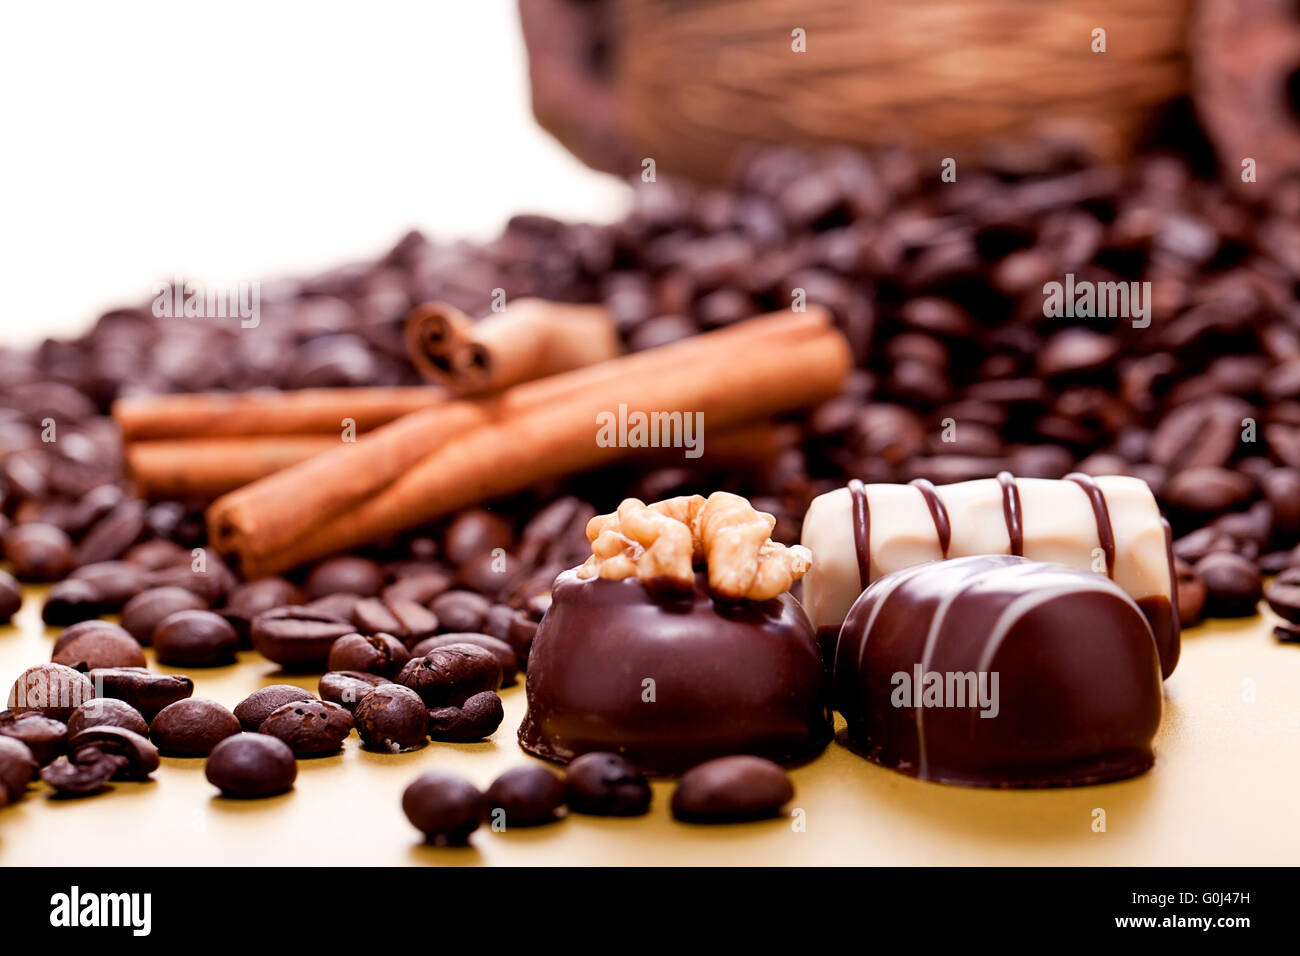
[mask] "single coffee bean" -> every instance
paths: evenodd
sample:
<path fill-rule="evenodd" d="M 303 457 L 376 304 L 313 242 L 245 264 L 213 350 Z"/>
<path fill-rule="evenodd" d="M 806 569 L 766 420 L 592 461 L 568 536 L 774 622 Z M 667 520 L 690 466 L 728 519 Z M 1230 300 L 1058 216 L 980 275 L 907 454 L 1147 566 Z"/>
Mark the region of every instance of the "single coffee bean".
<path fill-rule="evenodd" d="M 152 587 L 180 587 L 190 591 L 202 598 L 210 606 L 218 606 L 225 600 L 226 596 L 237 584 L 233 573 L 216 553 L 206 549 L 194 549 L 202 553 L 200 558 L 194 558 L 188 563 L 165 568 L 150 573 L 148 583 Z"/>
<path fill-rule="evenodd" d="M 1282 550 L 1280 551 L 1271 551 L 1260 555 L 1255 562 L 1262 575 L 1275 575 L 1288 568 L 1293 566 L 1293 556 L 1291 550 Z"/>
<path fill-rule="evenodd" d="M 22 798 L 31 779 L 38 772 L 38 764 L 28 746 L 20 740 L 11 736 L 0 736 L 0 807 L 17 801 Z"/>
<path fill-rule="evenodd" d="M 395 637 L 384 633 L 365 635 L 355 633 L 341 637 L 332 645 L 328 658 L 327 665 L 330 671 L 358 671 L 376 674 L 390 678 L 412 657 L 404 644 Z"/>
<path fill-rule="evenodd" d="M 1279 573 L 1264 591 L 1264 598 L 1274 612 L 1292 624 L 1300 624 L 1300 567 L 1291 567 Z"/>
<path fill-rule="evenodd" d="M 486 739 L 499 727 L 504 717 L 503 705 L 499 696 L 494 691 L 485 691 L 471 696 L 459 707 L 443 707 L 430 709 L 428 716 L 428 734 L 434 740 L 450 742 L 472 742 Z"/>
<path fill-rule="evenodd" d="M 366 599 L 360 595 L 348 592 L 339 592 L 315 600 L 301 606 L 311 613 L 349 621 L 353 618 L 354 612 L 358 604 Z"/>
<path fill-rule="evenodd" d="M 481 632 L 483 623 L 492 603 L 483 596 L 470 591 L 455 590 L 446 592 L 431 602 L 430 609 L 436 616 L 440 629 L 449 632 Z"/>
<path fill-rule="evenodd" d="M 173 613 L 162 620 L 155 629 L 152 641 L 157 658 L 160 662 L 175 666 L 213 667 L 234 663 L 238 648 L 238 637 L 233 627 L 221 616 L 211 611 L 201 610 L 181 610 Z"/>
<path fill-rule="evenodd" d="M 115 484 L 102 484 L 88 491 L 80 497 L 68 514 L 65 529 L 75 536 L 83 536 L 102 518 L 127 499 L 125 492 Z"/>
<path fill-rule="evenodd" d="M 1187 512 L 1201 514 L 1218 514 L 1246 503 L 1254 495 L 1254 482 L 1249 476 L 1226 468 L 1206 466 L 1184 470 L 1171 477 L 1164 488 L 1163 497 L 1168 506 Z"/>
<path fill-rule="evenodd" d="M 8 707 L 18 713 L 34 711 L 63 722 L 67 720 L 73 711 L 84 702 L 95 696 L 95 688 L 85 674 L 61 664 L 49 663 L 31 667 L 22 673 L 12 687 L 8 699 Z"/>
<path fill-rule="evenodd" d="M 299 687 L 287 684 L 276 684 L 261 688 L 248 696 L 235 707 L 233 712 L 244 731 L 256 732 L 261 723 L 276 710 L 288 703 L 316 700 L 313 694 Z"/>
<path fill-rule="evenodd" d="M 417 749 L 425 744 L 428 721 L 428 710 L 419 695 L 409 688 L 399 684 L 386 683 L 373 688 L 355 706 L 354 718 L 360 736 L 367 747 L 395 752 Z"/>
<path fill-rule="evenodd" d="M 693 767 L 683 775 L 674 792 L 671 806 L 674 817 L 685 822 L 708 822 L 715 823 L 740 822 L 777 816 L 794 794 L 793 786 L 784 770 L 772 761 L 750 755 L 737 755 L 718 758 Z"/>
<path fill-rule="evenodd" d="M 512 647 L 516 654 L 519 669 L 526 669 L 529 652 L 538 628 L 538 622 L 522 611 L 506 605 L 493 605 L 485 619 L 484 630 L 488 635 L 504 641 Z"/>
<path fill-rule="evenodd" d="M 85 565 L 77 568 L 70 573 L 67 580 L 87 582 L 93 586 L 103 604 L 111 611 L 118 611 L 133 597 L 150 586 L 151 575 L 146 570 L 126 562 L 113 560 Z"/>
<path fill-rule="evenodd" d="M 375 561 L 355 556 L 340 556 L 322 561 L 309 573 L 304 584 L 304 591 L 308 600 L 314 600 L 338 592 L 348 592 L 367 597 L 377 595 L 385 583 L 382 569 Z"/>
<path fill-rule="evenodd" d="M 146 662 L 142 648 L 124 629 L 105 621 L 94 620 L 79 623 L 65 629 L 55 643 L 51 661 L 83 671 L 101 668 L 124 667 L 144 667 Z"/>
<path fill-rule="evenodd" d="M 314 612 L 303 606 L 287 606 L 266 611 L 256 616 L 251 623 L 250 632 L 254 648 L 266 658 L 288 669 L 315 669 L 325 664 L 335 640 L 355 631 L 350 622 L 331 615 Z"/>
<path fill-rule="evenodd" d="M 169 704 L 192 695 L 194 687 L 193 681 L 188 676 L 157 674 L 142 668 L 108 668 L 89 671 L 87 676 L 93 684 L 93 690 L 101 696 L 123 700 L 139 711 L 147 721 Z"/>
<path fill-rule="evenodd" d="M 7 572 L 0 570 L 0 625 L 9 623 L 22 606 L 23 599 L 21 587 L 17 580 Z"/>
<path fill-rule="evenodd" d="M 354 713 L 359 702 L 376 687 L 389 683 L 389 679 L 373 674 L 354 671 L 331 671 L 323 675 L 318 684 L 318 690 L 321 698 L 337 704 Z"/>
<path fill-rule="evenodd" d="M 426 841 L 434 845 L 453 846 L 465 845 L 471 833 L 480 825 L 487 811 L 487 804 L 483 794 L 467 781 L 453 774 L 437 770 L 425 772 L 408 786 L 402 795 L 402 808 L 409 821 L 425 835 Z"/>
<path fill-rule="evenodd" d="M 12 527 L 5 534 L 3 540 L 4 557 L 12 564 L 12 573 L 20 582 L 49 582 L 62 578 L 74 567 L 75 561 L 72 541 L 63 530 L 51 524 L 31 522 Z"/>
<path fill-rule="evenodd" d="M 68 739 L 68 755 L 60 757 L 41 770 L 41 777 L 63 795 L 84 796 L 98 792 L 110 779 L 145 780 L 159 765 L 158 750 L 144 737 L 122 728 L 107 726 L 94 726 Z"/>
<path fill-rule="evenodd" d="M 36 712 L 15 713 L 7 710 L 0 713 L 0 736 L 11 737 L 24 743 L 40 765 L 46 765 L 61 753 L 69 731 L 65 723 Z"/>
<path fill-rule="evenodd" d="M 637 767 L 619 755 L 613 753 L 593 752 L 576 757 L 567 767 L 565 778 L 567 804 L 572 811 L 585 814 L 607 816 L 636 816 L 648 812 L 652 794 L 649 784 L 644 775 Z"/>
<path fill-rule="evenodd" d="M 121 621 L 124 628 L 142 645 L 147 646 L 151 643 L 154 630 L 168 616 L 181 610 L 205 610 L 209 607 L 202 598 L 190 591 L 177 587 L 159 587 L 145 590 L 129 600 L 121 610 Z"/>
<path fill-rule="evenodd" d="M 98 697 L 87 701 L 74 710 L 67 722 L 67 734 L 74 735 L 93 726 L 114 726 L 121 727 L 143 736 L 148 736 L 149 726 L 142 714 L 134 707 L 122 700 L 110 697 Z"/>
<path fill-rule="evenodd" d="M 95 725 L 70 736 L 67 742 L 68 753 L 74 758 L 82 748 L 96 748 L 104 752 L 119 755 L 125 758 L 125 762 L 114 774 L 115 779 L 140 781 L 146 779 L 160 764 L 157 748 L 145 737 L 124 728 L 106 725 Z"/>
<path fill-rule="evenodd" d="M 258 732 L 282 739 L 298 757 L 311 757 L 337 753 L 354 725 L 352 716 L 345 708 L 327 701 L 301 701 L 286 703 L 271 713 L 260 725 Z"/>
<path fill-rule="evenodd" d="M 411 649 L 410 657 L 425 657 L 435 649 L 456 643 L 468 643 L 481 647 L 494 655 L 502 669 L 502 686 L 512 686 L 517 680 L 518 658 L 513 648 L 503 640 L 484 634 L 461 633 L 437 635 L 422 640 Z"/>
<path fill-rule="evenodd" d="M 513 535 L 509 523 L 499 516 L 483 508 L 471 508 L 460 513 L 448 526 L 444 535 L 443 552 L 452 563 L 461 566 L 479 555 L 499 549 L 504 551 L 510 548 L 513 542 Z"/>
<path fill-rule="evenodd" d="M 257 615 L 274 608 L 299 604 L 301 600 L 301 591 L 287 579 L 276 577 L 267 577 L 240 584 L 231 590 L 225 604 L 219 611 L 235 628 L 243 641 L 249 638 L 251 622 Z"/>
<path fill-rule="evenodd" d="M 490 814 L 502 813 L 504 828 L 539 826 L 560 820 L 558 812 L 565 804 L 566 791 L 564 780 L 543 766 L 527 765 L 509 769 L 500 775 L 487 790 L 486 798 Z"/>
<path fill-rule="evenodd" d="M 222 739 L 212 750 L 205 765 L 205 777 L 227 797 L 248 798 L 268 797 L 291 790 L 296 779 L 297 767 L 293 752 L 287 744 L 275 737 L 256 733 L 242 733 Z"/>
<path fill-rule="evenodd" d="M 1254 615 L 1263 592 L 1260 574 L 1253 563 L 1236 554 L 1225 552 L 1215 552 L 1201 559 L 1195 566 L 1195 570 L 1207 589 L 1206 615 L 1212 617 L 1239 617 Z"/>
<path fill-rule="evenodd" d="M 1175 558 L 1176 595 L 1180 624 L 1185 628 L 1193 626 L 1201 621 L 1207 598 L 1207 590 L 1204 583 L 1191 565 L 1179 558 Z"/>
<path fill-rule="evenodd" d="M 65 626 L 91 620 L 111 610 L 96 587 L 90 582 L 68 578 L 54 584 L 47 594 L 42 610 L 42 621 L 50 626 Z"/>
<path fill-rule="evenodd" d="M 213 701 L 201 698 L 188 698 L 172 704 L 160 711 L 149 724 L 149 736 L 162 754 L 183 757 L 206 756 L 221 740 L 241 732 L 240 722 L 228 709 Z"/>
<path fill-rule="evenodd" d="M 412 601 L 369 598 L 359 600 L 353 609 L 351 618 L 360 632 L 367 634 L 376 634 L 380 633 L 392 635 L 405 644 L 412 644 L 435 633 L 439 625 L 438 619 L 429 609 Z"/>
<path fill-rule="evenodd" d="M 122 557 L 123 561 L 136 565 L 148 571 L 155 571 L 190 562 L 191 553 L 175 542 L 164 538 L 155 538 L 137 544 L 128 549 Z"/>
<path fill-rule="evenodd" d="M 145 502 L 137 499 L 128 499 L 123 501 L 96 522 L 77 546 L 76 553 L 76 562 L 79 566 L 116 559 L 140 539 L 145 530 L 145 513 L 147 506 Z"/>
<path fill-rule="evenodd" d="M 429 708 L 462 706 L 469 697 L 484 691 L 495 691 L 500 687 L 502 674 L 500 664 L 491 652 L 475 645 L 458 643 L 435 649 L 424 657 L 410 660 L 398 673 L 396 682 L 416 690 Z"/>
<path fill-rule="evenodd" d="M 393 583 L 384 588 L 380 596 L 386 601 L 411 601 L 426 607 L 433 600 L 445 592 L 452 586 L 453 580 L 450 574 L 436 569 L 401 577 Z"/>
<path fill-rule="evenodd" d="M 470 558 L 459 570 L 458 583 L 471 590 L 491 599 L 498 599 L 511 592 L 530 570 L 512 554 L 489 552 Z"/>
<path fill-rule="evenodd" d="M 1259 481 L 1265 500 L 1271 505 L 1274 537 L 1280 544 L 1289 545 L 1300 539 L 1300 469 L 1290 468 L 1276 468 L 1265 473 Z"/>

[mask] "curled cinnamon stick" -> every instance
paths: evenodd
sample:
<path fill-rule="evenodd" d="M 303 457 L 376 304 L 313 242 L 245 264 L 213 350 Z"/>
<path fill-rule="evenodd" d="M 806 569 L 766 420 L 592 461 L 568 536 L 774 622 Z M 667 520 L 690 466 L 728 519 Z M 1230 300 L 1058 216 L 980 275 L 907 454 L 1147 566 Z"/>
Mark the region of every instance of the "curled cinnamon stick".
<path fill-rule="evenodd" d="M 333 389 L 308 389 L 285 392 L 267 390 L 236 393 L 203 393 L 129 397 L 116 400 L 111 411 L 125 442 L 160 439 L 211 438 L 227 436 L 340 434 L 349 419 L 360 433 L 446 399 L 444 390 L 429 386 Z"/>
<path fill-rule="evenodd" d="M 125 456 L 128 473 L 136 493 L 146 498 L 164 498 L 194 501 L 209 501 L 224 493 L 296 464 L 340 444 L 340 437 L 325 435 L 274 435 L 161 440 L 138 442 L 125 446 Z"/>
<path fill-rule="evenodd" d="M 610 462 L 637 450 L 597 441 L 599 418 L 623 407 L 627 414 L 697 413 L 713 432 L 819 402 L 836 393 L 851 364 L 848 346 L 823 309 L 804 313 L 783 312 L 735 324 L 729 328 L 513 388 L 488 398 L 458 400 L 408 415 L 350 445 L 324 453 L 221 498 L 208 509 L 209 540 L 224 553 L 235 556 L 246 575 L 257 576 L 285 570 L 321 556 L 395 533 L 471 503 L 522 489 L 537 482 Z"/>
<path fill-rule="evenodd" d="M 476 322 L 451 305 L 435 302 L 419 305 L 409 314 L 405 329 L 407 351 L 419 371 L 428 380 L 461 394 L 486 392 L 589 365 L 615 357 L 621 353 L 621 343 L 609 313 L 602 306 L 580 305 L 529 298 L 515 301 L 502 312 L 492 314 Z"/>

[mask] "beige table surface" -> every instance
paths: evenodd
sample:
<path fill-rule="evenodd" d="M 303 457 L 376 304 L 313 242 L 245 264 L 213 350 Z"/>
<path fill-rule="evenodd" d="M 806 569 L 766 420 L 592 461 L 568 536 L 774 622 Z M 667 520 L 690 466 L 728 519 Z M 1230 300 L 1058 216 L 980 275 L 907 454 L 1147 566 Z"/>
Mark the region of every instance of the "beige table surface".
<path fill-rule="evenodd" d="M 655 782 L 651 813 L 635 820 L 574 816 L 550 827 L 497 833 L 481 828 L 467 850 L 424 847 L 400 810 L 400 792 L 419 772 L 436 767 L 458 772 L 484 788 L 503 769 L 528 762 L 513 736 L 526 706 L 522 684 L 503 691 L 507 720 L 489 742 L 471 745 L 433 744 L 413 754 L 383 755 L 363 751 L 354 733 L 339 756 L 301 762 L 296 789 L 273 799 L 247 802 L 222 799 L 203 777 L 203 759 L 164 758 L 151 783 L 114 784 L 111 791 L 82 800 L 55 800 L 39 781 L 18 804 L 0 809 L 0 865 L 392 865 L 415 864 L 577 865 L 784 864 L 1300 864 L 1300 648 L 1275 643 L 1267 616 L 1240 622 L 1217 622 L 1185 633 L 1182 660 L 1166 687 L 1166 709 L 1153 770 L 1136 779 L 1108 785 L 1053 791 L 1001 792 L 922 783 L 874 766 L 834 743 L 817 759 L 791 772 L 806 826 L 801 833 L 786 819 L 726 827 L 681 825 L 670 817 L 671 782 Z M 261 685 L 288 682 L 315 690 L 316 675 L 287 677 L 251 651 L 230 667 L 190 670 L 198 695 L 232 706 Z M 53 634 L 42 628 L 35 589 L 12 626 L 0 628 L 0 678 L 7 689 L 21 669 L 49 658 Z M 1106 811 L 1106 832 L 1091 829 L 1096 808 Z"/>

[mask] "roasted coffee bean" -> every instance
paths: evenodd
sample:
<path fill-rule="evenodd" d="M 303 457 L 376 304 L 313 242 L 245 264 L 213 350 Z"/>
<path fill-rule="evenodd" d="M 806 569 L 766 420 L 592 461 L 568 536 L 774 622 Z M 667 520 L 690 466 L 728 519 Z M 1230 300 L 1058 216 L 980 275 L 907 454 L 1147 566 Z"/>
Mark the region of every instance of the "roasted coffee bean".
<path fill-rule="evenodd" d="M 1159 422 L 1152 437 L 1150 453 L 1152 462 L 1172 468 L 1221 467 L 1226 465 L 1238 448 L 1242 437 L 1243 420 L 1253 417 L 1253 410 L 1248 403 L 1234 399 L 1213 398 L 1183 405 L 1173 410 Z"/>
<path fill-rule="evenodd" d="M 464 565 L 474 557 L 497 550 L 506 551 L 513 545 L 513 534 L 509 523 L 499 516 L 483 508 L 472 508 L 462 512 L 448 525 L 443 537 L 443 552 L 450 561 L 458 566 Z"/>
<path fill-rule="evenodd" d="M 421 697 L 409 688 L 399 684 L 387 683 L 373 687 L 355 706 L 354 719 L 361 739 L 368 747 L 395 752 L 417 749 L 425 744 L 429 713 Z"/>
<path fill-rule="evenodd" d="M 288 744 L 296 757 L 316 757 L 338 752 L 353 726 L 353 716 L 342 706 L 326 701 L 302 701 L 284 704 L 271 713 L 260 725 L 258 732 L 279 738 Z"/>
<path fill-rule="evenodd" d="M 91 620 L 110 611 L 110 607 L 103 599 L 98 589 L 89 582 L 69 578 L 55 583 L 48 592 L 42 610 L 42 621 L 49 626 L 65 626 Z"/>
<path fill-rule="evenodd" d="M 470 696 L 461 707 L 441 707 L 429 709 L 428 718 L 428 734 L 434 740 L 452 742 L 471 742 L 485 739 L 495 732 L 505 717 L 501 698 L 495 692 L 486 691 Z"/>
<path fill-rule="evenodd" d="M 187 676 L 156 674 L 142 668 L 109 668 L 93 670 L 86 675 L 99 695 L 123 700 L 135 708 L 148 720 L 169 704 L 192 695 L 194 687 L 193 681 Z"/>
<path fill-rule="evenodd" d="M 256 733 L 242 733 L 226 737 L 214 746 L 205 765 L 205 777 L 227 797 L 248 798 L 263 798 L 286 792 L 292 788 L 297 776 L 297 767 L 293 752 L 287 744 L 275 737 Z"/>
<path fill-rule="evenodd" d="M 243 730 L 255 733 L 264 720 L 273 712 L 285 704 L 296 702 L 311 701 L 316 699 L 311 693 L 297 686 L 285 684 L 274 684 L 259 689 L 248 696 L 235 707 L 233 712 Z"/>
<path fill-rule="evenodd" d="M 428 570 L 407 576 L 403 576 L 383 589 L 380 596 L 386 601 L 411 601 L 426 607 L 431 601 L 452 587 L 453 580 L 451 574 L 438 570 Z"/>
<path fill-rule="evenodd" d="M 153 587 L 181 587 L 199 596 L 211 606 L 219 606 L 236 584 L 235 576 L 214 551 L 206 550 L 201 560 L 196 558 L 185 564 L 166 568 L 150 573 L 149 585 Z"/>
<path fill-rule="evenodd" d="M 319 693 L 321 698 L 340 705 L 354 714 L 359 701 L 375 688 L 392 681 L 378 675 L 354 671 L 331 671 L 323 675 L 318 684 Z"/>
<path fill-rule="evenodd" d="M 252 620 L 261 613 L 275 608 L 300 604 L 302 594 L 297 587 L 284 578 L 268 577 L 240 584 L 231 590 L 225 604 L 219 611 L 235 628 L 243 641 L 248 639 Z"/>
<path fill-rule="evenodd" d="M 144 667 L 146 662 L 144 654 L 138 642 L 122 628 L 108 622 L 95 620 L 82 622 L 66 628 L 56 641 L 53 649 L 52 662 L 83 671 L 101 668 L 128 667 Z"/>
<path fill-rule="evenodd" d="M 266 658 L 288 669 L 315 669 L 324 665 L 335 640 L 354 631 L 350 622 L 330 615 L 316 612 L 302 606 L 287 606 L 266 611 L 256 616 L 249 627 L 254 648 Z"/>
<path fill-rule="evenodd" d="M 1269 471 L 1258 480 L 1261 490 L 1272 511 L 1274 537 L 1280 543 L 1289 545 L 1300 539 L 1300 470 L 1292 468 L 1277 468 Z"/>
<path fill-rule="evenodd" d="M 1207 526 L 1190 533 L 1174 542 L 1173 549 L 1175 556 L 1193 564 L 1209 554 L 1218 551 L 1235 551 L 1236 543 L 1230 536 L 1216 529 Z"/>
<path fill-rule="evenodd" d="M 1271 609 L 1277 614 L 1292 624 L 1300 624 L 1300 568 L 1294 567 L 1282 571 L 1264 591 L 1264 597 Z"/>
<path fill-rule="evenodd" d="M 469 559 L 459 570 L 458 583 L 486 597 L 497 599 L 508 593 L 518 584 L 528 571 L 527 567 L 516 557 L 508 553 L 484 553 Z"/>
<path fill-rule="evenodd" d="M 0 734 L 0 807 L 18 801 L 26 791 L 29 783 L 38 770 L 38 764 L 28 746 L 16 737 Z"/>
<path fill-rule="evenodd" d="M 151 577 L 150 573 L 144 569 L 126 562 L 113 560 L 88 564 L 77 568 L 69 574 L 68 580 L 82 581 L 92 585 L 107 609 L 114 611 L 119 610 L 135 595 L 148 588 Z"/>
<path fill-rule="evenodd" d="M 405 644 L 412 644 L 436 632 L 439 622 L 433 612 L 421 605 L 404 599 L 389 600 L 378 598 L 369 598 L 358 601 L 352 611 L 351 619 L 358 629 L 365 634 L 386 634 L 394 637 Z"/>
<path fill-rule="evenodd" d="M 1253 563 L 1238 555 L 1228 552 L 1215 552 L 1201 559 L 1195 566 L 1195 570 L 1207 589 L 1206 615 L 1210 617 L 1237 617 L 1254 615 L 1262 593 L 1262 585 L 1260 575 Z"/>
<path fill-rule="evenodd" d="M 233 627 L 221 616 L 211 611 L 201 610 L 181 610 L 167 616 L 156 627 L 152 641 L 155 653 L 160 662 L 175 666 L 211 667 L 234 663 L 238 648 L 238 637 Z"/>
<path fill-rule="evenodd" d="M 129 730 L 114 726 L 98 725 L 85 729 L 67 740 L 68 755 L 57 759 L 41 771 L 41 777 L 62 793 L 77 796 L 87 795 L 99 791 L 109 779 L 140 781 L 145 779 L 160 765 L 158 750 L 149 740 Z"/>
<path fill-rule="evenodd" d="M 1164 489 L 1164 500 L 1170 506 L 1182 511 L 1200 514 L 1225 512 L 1248 502 L 1254 493 L 1254 483 L 1247 475 L 1224 468 L 1207 466 L 1187 469 L 1171 476 Z"/>
<path fill-rule="evenodd" d="M 773 817 L 780 814 L 781 808 L 794 796 L 794 788 L 784 770 L 773 762 L 756 756 L 736 755 L 718 758 L 693 767 L 683 775 L 674 792 L 671 807 L 674 818 L 687 822 L 714 823 L 739 822 Z"/>
<path fill-rule="evenodd" d="M 511 827 L 528 827 L 548 824 L 560 819 L 559 812 L 565 803 L 566 793 L 565 783 L 559 776 L 542 766 L 526 765 L 504 771 L 491 785 L 485 794 L 490 814 L 503 813 L 502 823 L 507 830 Z"/>
<path fill-rule="evenodd" d="M 301 606 L 311 613 L 344 620 L 351 620 L 357 606 L 366 599 L 360 595 L 348 592 L 340 592 L 323 597 Z"/>
<path fill-rule="evenodd" d="M 96 522 L 77 546 L 75 560 L 79 566 L 116 559 L 137 542 L 146 529 L 145 520 L 146 503 L 137 499 L 126 499 L 116 506 Z"/>
<path fill-rule="evenodd" d="M 152 641 L 153 632 L 164 619 L 174 613 L 185 610 L 205 610 L 209 607 L 201 597 L 183 588 L 175 587 L 158 587 L 144 591 L 129 600 L 121 610 L 121 621 L 124 628 L 142 645 L 148 646 Z"/>
<path fill-rule="evenodd" d="M 67 516 L 66 529 L 71 534 L 82 537 L 102 518 L 126 500 L 126 493 L 115 484 L 103 484 L 89 490 L 73 505 Z"/>
<path fill-rule="evenodd" d="M 74 735 L 93 726 L 114 726 L 124 728 L 145 737 L 150 732 L 148 723 L 140 712 L 125 701 L 110 697 L 99 697 L 87 701 L 74 710 L 67 721 L 67 734 Z"/>
<path fill-rule="evenodd" d="M 605 816 L 637 816 L 648 812 L 652 794 L 648 781 L 638 768 L 621 756 L 612 753 L 592 752 L 577 757 L 568 766 L 565 777 L 566 801 L 571 811 L 583 814 Z"/>
<path fill-rule="evenodd" d="M 18 678 L 11 689 L 8 699 L 8 708 L 18 713 L 34 711 L 63 722 L 67 720 L 73 711 L 84 702 L 96 696 L 94 687 L 86 675 L 67 666 L 56 663 L 35 665 L 23 672 Z"/>
<path fill-rule="evenodd" d="M 4 571 L 0 571 L 0 624 L 7 624 L 20 609 L 23 601 L 21 586 L 13 576 Z"/>
<path fill-rule="evenodd" d="M 488 635 L 504 641 L 515 651 L 520 669 L 526 668 L 529 652 L 539 624 L 522 611 L 503 605 L 495 605 L 490 610 L 484 621 L 484 629 Z"/>
<path fill-rule="evenodd" d="M 1255 562 L 1262 575 L 1275 575 L 1293 565 L 1293 555 L 1291 550 L 1271 551 L 1260 555 Z"/>
<path fill-rule="evenodd" d="M 1207 598 L 1207 590 L 1204 583 L 1191 565 L 1179 558 L 1175 558 L 1176 594 L 1177 605 L 1181 627 L 1187 628 L 1199 623 L 1203 614 Z"/>
<path fill-rule="evenodd" d="M 187 698 L 167 706 L 154 717 L 149 726 L 149 736 L 162 754 L 173 756 L 207 756 L 220 740 L 241 732 L 240 722 L 228 709 L 213 701 L 201 698 Z"/>
<path fill-rule="evenodd" d="M 448 632 L 481 632 L 483 623 L 492 603 L 481 595 L 468 591 L 456 590 L 443 593 L 430 604 L 430 610 L 436 615 L 439 629 Z"/>
<path fill-rule="evenodd" d="M 410 658 L 411 654 L 403 643 L 391 635 L 382 633 L 364 635 L 355 633 L 338 638 L 332 646 L 328 657 L 327 666 L 330 671 L 358 671 L 376 674 L 389 678 L 393 677 Z"/>
<path fill-rule="evenodd" d="M 32 522 L 11 527 L 5 534 L 3 540 L 4 557 L 11 563 L 13 575 L 21 582 L 49 582 L 62 578 L 74 567 L 75 561 L 73 546 L 71 540 L 63 530 L 51 524 Z"/>
<path fill-rule="evenodd" d="M 411 649 L 411 657 L 425 657 L 433 650 L 450 644 L 463 643 L 473 644 L 487 650 L 495 656 L 502 669 L 502 686 L 511 686 L 517 681 L 518 657 L 513 648 L 503 640 L 485 634 L 462 633 L 458 634 L 441 634 L 422 640 Z"/>
<path fill-rule="evenodd" d="M 61 753 L 70 728 L 62 722 L 37 712 L 15 713 L 11 711 L 0 712 L 0 736 L 13 738 L 25 744 L 38 764 L 45 765 L 57 757 Z M 74 720 L 77 712 L 73 711 Z"/>
<path fill-rule="evenodd" d="M 501 686 L 502 670 L 497 658 L 488 650 L 473 644 L 457 643 L 438 648 L 423 657 L 410 660 L 398 673 L 396 682 L 412 688 L 419 694 L 429 708 L 454 706 L 459 708 L 472 695 L 485 691 L 495 691 Z"/>
<path fill-rule="evenodd" d="M 340 592 L 352 593 L 365 597 L 377 595 L 385 583 L 382 568 L 372 560 L 355 556 L 340 556 L 325 560 L 312 569 L 304 584 L 304 592 L 309 601 Z"/>
<path fill-rule="evenodd" d="M 425 772 L 408 786 L 402 795 L 402 808 L 409 821 L 424 835 L 427 842 L 436 845 L 454 846 L 465 845 L 473 831 L 479 827 L 487 811 L 487 803 L 483 794 L 463 778 L 446 772 L 433 770 Z"/>
<path fill-rule="evenodd" d="M 182 564 L 188 564 L 191 559 L 191 553 L 173 541 L 162 538 L 155 538 L 137 544 L 128 549 L 122 556 L 123 561 L 140 567 L 147 571 L 156 571 Z"/>

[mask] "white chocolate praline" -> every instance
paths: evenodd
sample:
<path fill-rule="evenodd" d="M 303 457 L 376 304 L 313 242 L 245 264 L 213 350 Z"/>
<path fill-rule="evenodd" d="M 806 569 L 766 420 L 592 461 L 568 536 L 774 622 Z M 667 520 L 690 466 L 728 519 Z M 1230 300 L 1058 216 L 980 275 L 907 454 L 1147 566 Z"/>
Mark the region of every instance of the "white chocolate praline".
<path fill-rule="evenodd" d="M 822 495 L 813 500 L 805 517 L 800 541 L 813 552 L 813 565 L 803 582 L 803 605 L 817 629 L 838 628 L 866 584 L 885 574 L 939 558 L 1011 553 L 1011 541 L 1004 510 L 1004 489 L 997 479 L 981 479 L 934 488 L 946 511 L 951 531 L 945 556 L 934 519 L 921 488 L 902 484 L 871 484 L 864 486 L 869 512 L 868 532 L 870 581 L 860 581 L 851 492 L 845 487 Z M 1020 503 L 1024 557 L 1107 575 L 1107 566 L 1096 517 L 1087 492 L 1073 480 L 1024 478 L 1014 481 Z M 1152 597 L 1171 599 L 1171 578 L 1164 526 L 1153 493 L 1143 480 L 1122 475 L 1093 478 L 1108 509 L 1114 544 L 1113 580 L 1135 600 Z"/>

